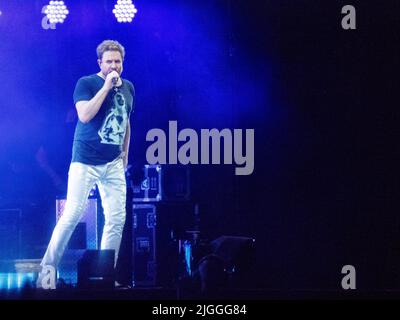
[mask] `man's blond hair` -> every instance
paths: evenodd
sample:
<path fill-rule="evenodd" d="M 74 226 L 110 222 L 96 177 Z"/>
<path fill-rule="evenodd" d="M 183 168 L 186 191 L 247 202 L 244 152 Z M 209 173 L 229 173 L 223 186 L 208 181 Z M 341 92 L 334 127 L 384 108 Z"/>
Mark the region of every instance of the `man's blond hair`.
<path fill-rule="evenodd" d="M 125 50 L 124 48 L 118 41 L 112 40 L 104 40 L 103 42 L 99 44 L 96 50 L 98 59 L 100 59 L 101 60 L 104 53 L 104 52 L 109 51 L 116 51 L 120 52 L 123 61 L 124 59 L 125 54 Z"/>

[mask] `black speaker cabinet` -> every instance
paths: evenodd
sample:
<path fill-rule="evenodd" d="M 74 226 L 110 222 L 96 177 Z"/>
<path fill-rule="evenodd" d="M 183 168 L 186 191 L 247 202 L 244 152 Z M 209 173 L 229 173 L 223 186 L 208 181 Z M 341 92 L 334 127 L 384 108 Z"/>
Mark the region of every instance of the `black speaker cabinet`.
<path fill-rule="evenodd" d="M 133 282 L 135 286 L 153 286 L 156 282 L 156 272 L 157 268 L 156 253 L 156 229 L 157 221 L 156 206 L 153 204 L 133 204 L 133 220 L 132 218 L 133 226 L 132 252 L 133 258 Z"/>
<path fill-rule="evenodd" d="M 114 274 L 114 264 L 115 254 L 114 250 L 86 250 L 82 257 L 78 262 L 78 288 L 83 289 L 90 289 L 99 288 L 104 289 L 109 288 L 113 288 L 115 279 Z"/>
<path fill-rule="evenodd" d="M 94 250 L 98 249 L 98 234 L 97 230 L 98 226 L 98 206 L 96 198 L 89 198 L 82 218 L 75 229 L 68 244 L 68 246 L 58 267 L 58 276 L 67 284 L 73 285 L 77 283 L 77 263 L 87 249 Z M 63 214 L 66 202 L 66 199 L 56 199 L 56 217 L 57 223 Z"/>

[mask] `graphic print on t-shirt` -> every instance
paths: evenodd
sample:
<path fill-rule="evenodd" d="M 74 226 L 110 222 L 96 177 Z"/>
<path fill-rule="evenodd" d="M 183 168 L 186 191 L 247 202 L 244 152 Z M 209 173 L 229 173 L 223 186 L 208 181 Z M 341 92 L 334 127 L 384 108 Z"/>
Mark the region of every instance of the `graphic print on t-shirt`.
<path fill-rule="evenodd" d="M 106 117 L 98 133 L 101 139 L 101 143 L 108 144 L 122 145 L 127 121 L 126 102 L 124 97 L 119 91 L 114 95 L 113 100 L 114 104 L 109 113 Z"/>

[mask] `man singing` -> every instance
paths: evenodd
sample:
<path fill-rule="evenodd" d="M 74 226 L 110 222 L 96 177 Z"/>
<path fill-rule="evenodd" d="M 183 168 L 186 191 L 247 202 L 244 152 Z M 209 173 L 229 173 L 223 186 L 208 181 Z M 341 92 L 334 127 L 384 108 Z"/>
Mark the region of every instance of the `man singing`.
<path fill-rule="evenodd" d="M 73 96 L 79 120 L 76 126 L 73 143 L 72 158 L 69 171 L 67 198 L 65 209 L 54 230 L 46 252 L 41 262 L 42 270 L 38 277 L 37 286 L 42 288 L 42 280 L 45 275 L 43 271 L 45 266 L 57 267 L 73 232 L 84 212 L 89 194 L 94 185 L 97 184 L 100 194 L 104 211 L 105 221 L 100 249 L 111 249 L 115 251 L 115 266 L 117 261 L 126 214 L 125 206 L 126 200 L 126 191 L 125 170 L 128 160 L 128 154 L 130 138 L 130 125 L 129 118 L 133 108 L 135 95 L 133 84 L 128 80 L 121 78 L 125 53 L 124 47 L 116 41 L 105 40 L 97 48 L 97 54 L 100 71 L 96 74 L 83 77 L 78 80 Z"/>

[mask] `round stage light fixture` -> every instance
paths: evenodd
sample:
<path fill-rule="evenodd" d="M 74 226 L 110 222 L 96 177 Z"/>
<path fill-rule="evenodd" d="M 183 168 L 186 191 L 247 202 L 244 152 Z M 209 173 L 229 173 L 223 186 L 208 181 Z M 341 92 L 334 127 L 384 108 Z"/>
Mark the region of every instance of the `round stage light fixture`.
<path fill-rule="evenodd" d="M 44 11 L 50 23 L 63 23 L 69 13 L 69 12 L 66 5 L 65 5 L 63 1 L 50 1 L 45 10 L 46 11 Z"/>
<path fill-rule="evenodd" d="M 118 0 L 114 7 L 113 12 L 116 18 L 119 23 L 131 23 L 134 17 L 137 12 L 137 10 L 131 0 Z"/>

